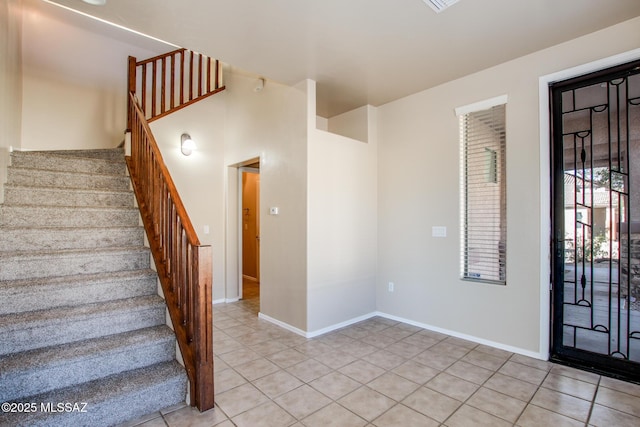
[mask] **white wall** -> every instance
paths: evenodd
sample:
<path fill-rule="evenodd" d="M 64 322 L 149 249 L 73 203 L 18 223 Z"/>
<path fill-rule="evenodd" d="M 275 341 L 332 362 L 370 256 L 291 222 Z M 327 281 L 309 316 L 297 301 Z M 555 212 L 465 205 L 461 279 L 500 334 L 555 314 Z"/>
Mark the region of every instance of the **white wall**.
<path fill-rule="evenodd" d="M 365 142 L 369 141 L 369 106 L 364 106 L 327 119 L 328 131 L 340 135 L 360 141 Z"/>
<path fill-rule="evenodd" d="M 254 80 L 245 76 L 225 73 L 225 91 L 156 121 L 150 124 L 161 151 L 201 242 L 213 246 L 213 301 L 232 300 L 238 297 L 239 284 L 238 265 L 238 242 L 237 165 L 247 160 L 257 158 L 261 159 L 261 284 L 261 313 L 275 320 L 304 331 L 307 327 L 306 286 L 306 140 L 305 117 L 306 87 L 293 88 L 270 82 L 260 94 L 253 91 Z M 197 144 L 197 149 L 188 158 L 182 155 L 179 148 L 180 134 L 188 132 Z M 279 216 L 268 216 L 268 206 L 279 206 Z M 209 226 L 210 235 L 203 234 L 205 224 Z"/>
<path fill-rule="evenodd" d="M 225 92 L 208 98 L 153 122 L 150 125 L 163 157 L 200 241 L 201 245 L 211 245 L 213 254 L 212 270 L 213 278 L 213 300 L 224 298 L 225 249 L 224 244 L 224 196 L 225 192 L 224 161 L 225 111 Z M 184 156 L 180 149 L 180 138 L 183 133 L 188 133 L 196 143 L 197 147 L 190 156 Z M 209 226 L 209 233 L 205 234 L 205 226 Z"/>
<path fill-rule="evenodd" d="M 365 124 L 370 130 L 365 131 L 370 137 L 368 143 L 316 129 L 314 124 L 309 136 L 308 209 L 307 239 L 308 245 L 308 272 L 307 276 L 308 330 L 312 335 L 332 326 L 374 313 L 376 308 L 375 290 L 377 245 L 377 142 L 375 136 L 375 108 L 370 105 L 359 109 L 359 113 L 364 109 Z M 311 96 L 310 104 L 315 106 L 315 97 Z M 313 115 L 308 122 L 313 123 Z M 312 88 L 315 92 L 315 83 Z"/>
<path fill-rule="evenodd" d="M 539 125 L 538 82 L 540 76 L 640 47 L 640 17 L 604 30 L 427 90 L 379 107 L 379 177 L 379 225 L 377 302 L 380 312 L 542 357 L 545 319 L 541 319 L 541 271 L 545 271 L 549 261 L 540 255 L 550 242 L 540 236 L 541 154 Z M 508 227 L 507 286 L 474 283 L 459 280 L 459 172 L 458 121 L 454 114 L 454 108 L 503 94 L 508 94 L 507 114 L 507 221 Z M 431 238 L 431 226 L 447 226 L 447 238 Z M 395 293 L 389 293 L 386 286 L 389 281 L 395 282 Z"/>
<path fill-rule="evenodd" d="M 22 95 L 21 56 L 21 35 L 22 17 L 21 1 L 0 0 L 0 49 L 0 203 L 4 196 L 3 185 L 6 180 L 6 172 L 9 161 L 9 147 L 21 148 L 20 137 Z"/>
<path fill-rule="evenodd" d="M 303 331 L 307 330 L 307 289 L 306 285 L 307 267 L 306 245 L 307 237 L 307 81 L 291 87 L 267 81 L 262 91 L 254 93 L 255 78 L 237 74 L 225 74 L 227 106 L 225 144 L 225 161 L 227 180 L 227 224 L 226 228 L 227 260 L 227 299 L 237 296 L 238 240 L 237 165 L 254 158 L 260 158 L 261 190 L 260 198 L 261 238 L 261 294 L 260 309 L 262 315 Z M 269 207 L 279 207 L 279 216 L 269 215 Z"/>
<path fill-rule="evenodd" d="M 238 297 L 238 240 L 237 167 L 250 159 L 260 159 L 261 201 L 261 314 L 303 332 L 313 332 L 375 311 L 375 295 L 377 206 L 377 145 L 374 137 L 366 143 L 315 129 L 315 83 L 307 80 L 294 88 L 269 82 L 260 93 L 253 92 L 254 78 L 228 72 L 225 76 L 226 91 L 152 123 L 153 132 L 202 243 L 213 245 L 213 300 L 233 300 Z M 189 157 L 181 155 L 178 142 L 182 132 L 189 132 L 199 148 Z M 375 135 L 375 108 L 365 107 L 371 121 L 369 134 Z M 279 216 L 269 215 L 269 207 L 279 207 Z M 210 225 L 210 235 L 203 235 L 203 225 Z"/>
<path fill-rule="evenodd" d="M 126 126 L 127 76 L 127 59 L 129 55 L 142 59 L 173 50 L 172 46 L 157 42 L 120 30 L 115 30 L 106 24 L 83 17 L 43 2 L 25 1 L 22 38 L 23 60 L 22 69 L 23 73 L 22 148 L 28 150 L 72 149 L 95 148 L 114 148 L 123 140 Z"/>

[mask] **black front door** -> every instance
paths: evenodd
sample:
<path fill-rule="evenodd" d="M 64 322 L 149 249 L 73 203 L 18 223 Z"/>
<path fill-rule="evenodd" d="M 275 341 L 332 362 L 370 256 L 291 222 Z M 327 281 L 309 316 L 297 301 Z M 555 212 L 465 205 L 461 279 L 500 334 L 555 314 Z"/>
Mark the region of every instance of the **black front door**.
<path fill-rule="evenodd" d="M 552 115 L 552 215 L 553 230 L 552 267 L 553 274 L 552 359 L 621 377 L 640 380 L 640 61 L 632 63 L 551 85 Z"/>

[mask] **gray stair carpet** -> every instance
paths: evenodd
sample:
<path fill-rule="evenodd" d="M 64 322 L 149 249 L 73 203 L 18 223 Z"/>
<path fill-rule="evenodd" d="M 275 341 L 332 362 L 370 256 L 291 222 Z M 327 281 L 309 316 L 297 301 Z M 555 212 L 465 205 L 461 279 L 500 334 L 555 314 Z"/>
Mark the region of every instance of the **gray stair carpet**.
<path fill-rule="evenodd" d="M 0 415 L 0 426 L 110 426 L 119 424 L 185 401 L 187 385 L 185 369 L 175 361 L 175 336 L 165 323 L 166 306 L 157 291 L 157 276 L 151 268 L 149 251 L 144 245 L 144 236 L 128 178 L 122 149 L 25 152 L 12 152 L 3 202 L 0 206 L 0 402 L 4 405 Z"/>

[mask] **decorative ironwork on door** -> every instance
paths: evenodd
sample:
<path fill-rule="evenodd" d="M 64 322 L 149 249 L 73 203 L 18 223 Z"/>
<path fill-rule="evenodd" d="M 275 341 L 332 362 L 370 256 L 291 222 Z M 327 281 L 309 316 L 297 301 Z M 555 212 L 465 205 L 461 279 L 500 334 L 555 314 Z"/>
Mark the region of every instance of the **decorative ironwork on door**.
<path fill-rule="evenodd" d="M 640 379 L 640 61 L 551 85 L 553 141 L 552 145 L 553 227 L 553 358 L 615 375 Z"/>

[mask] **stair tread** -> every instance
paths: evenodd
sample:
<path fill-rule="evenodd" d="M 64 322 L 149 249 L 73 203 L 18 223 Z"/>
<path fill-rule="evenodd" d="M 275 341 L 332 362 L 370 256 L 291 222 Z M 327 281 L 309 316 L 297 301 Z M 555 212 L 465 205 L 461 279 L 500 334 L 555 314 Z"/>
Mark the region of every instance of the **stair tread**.
<path fill-rule="evenodd" d="M 150 269 L 140 269 L 138 270 L 128 270 L 115 272 L 61 276 L 57 276 L 41 278 L 25 279 L 0 281 L 0 290 L 11 288 L 22 288 L 30 286 L 59 286 L 63 285 L 67 288 L 77 286 L 84 286 L 90 283 L 96 283 L 121 279 L 130 279 L 151 277 L 155 277 L 157 273 Z"/>
<path fill-rule="evenodd" d="M 49 309 L 0 315 L 0 331 L 9 331 L 35 327 L 40 324 L 45 324 L 48 326 L 55 324 L 69 324 L 74 322 L 81 318 L 111 316 L 115 313 L 120 312 L 132 311 L 139 308 L 150 308 L 156 306 L 160 306 L 164 307 L 164 301 L 159 295 L 149 295 L 105 302 L 75 306 L 59 307 Z"/>
<path fill-rule="evenodd" d="M 16 208 L 34 208 L 46 210 L 56 209 L 61 210 L 63 209 L 68 210 L 97 210 L 95 211 L 104 210 L 131 211 L 139 211 L 135 206 L 128 207 L 130 206 L 69 206 L 65 205 L 55 206 L 47 205 L 23 204 L 9 204 L 5 203 L 0 206 Z"/>
<path fill-rule="evenodd" d="M 32 168 L 55 171 L 77 171 L 87 173 L 99 172 L 100 173 L 125 175 L 127 167 L 124 156 L 116 158 L 61 155 L 54 152 L 23 152 L 13 151 L 10 162 L 12 166 Z"/>
<path fill-rule="evenodd" d="M 165 325 L 151 327 L 80 341 L 0 356 L 0 373 L 5 375 L 10 372 L 25 372 L 45 366 L 63 365 L 81 359 L 100 354 L 105 352 L 123 350 L 131 346 L 148 346 L 160 341 L 171 340 L 175 339 L 172 331 Z"/>
<path fill-rule="evenodd" d="M 108 248 L 128 246 L 140 246 L 144 244 L 144 229 L 137 225 L 128 225 L 104 227 L 97 222 L 97 226 L 82 226 L 52 227 L 46 224 L 39 227 L 20 225 L 0 227 L 0 253 L 15 252 L 74 249 L 79 250 L 93 250 L 99 248 Z"/>
<path fill-rule="evenodd" d="M 47 231 L 62 231 L 69 232 L 70 227 L 54 226 L 0 226 L 0 232 L 5 231 L 18 231 L 22 230 L 26 231 L 29 230 L 46 232 Z M 123 225 L 121 226 L 87 226 L 73 227 L 74 230 L 82 231 L 86 230 L 89 231 L 112 230 L 133 230 L 142 228 L 138 225 L 133 226 Z"/>
<path fill-rule="evenodd" d="M 8 251 L 0 252 L 0 259 L 6 260 L 12 258 L 31 258 L 35 259 L 39 258 L 55 256 L 93 256 L 97 254 L 117 254 L 135 252 L 149 252 L 148 248 L 142 245 L 137 246 L 107 247 L 94 248 L 90 250 L 84 249 L 61 249 L 34 251 Z"/>
<path fill-rule="evenodd" d="M 69 170 L 57 170 L 38 168 L 34 167 L 16 166 L 7 166 L 7 170 L 27 171 L 44 172 L 51 174 L 69 174 L 90 177 L 88 176 L 111 177 L 123 178 L 128 178 L 128 176 L 122 173 L 110 173 L 98 172 L 92 173 L 79 171 Z"/>
<path fill-rule="evenodd" d="M 84 426 L 103 425 L 108 418 L 110 424 L 116 424 L 160 409 L 153 398 L 175 400 L 171 402 L 160 402 L 167 406 L 182 402 L 186 391 L 186 378 L 183 368 L 175 361 L 168 361 L 120 373 L 104 378 L 21 399 L 25 402 L 37 402 L 39 410 L 42 403 L 52 402 L 54 406 L 59 402 L 86 403 L 85 413 L 48 413 L 40 410 L 32 413 L 9 414 L 0 414 L 0 425 L 29 426 L 51 425 L 66 426 Z M 165 396 L 157 396 L 163 392 Z"/>
<path fill-rule="evenodd" d="M 124 152 L 121 159 L 114 159 L 103 157 L 95 157 L 78 155 L 74 155 L 73 150 L 56 150 L 52 151 L 14 151 L 10 154 L 15 155 L 22 156 L 26 155 L 31 156 L 38 156 L 51 158 L 51 157 L 77 160 L 84 161 L 84 160 L 94 162 L 124 163 L 125 163 Z M 86 152 L 91 150 L 76 150 Z M 60 153 L 60 151 L 66 151 L 66 153 Z"/>
<path fill-rule="evenodd" d="M 57 187 L 36 185 L 20 184 L 7 183 L 4 188 L 22 189 L 26 189 L 35 190 L 33 189 L 44 190 L 50 192 L 57 192 L 61 193 L 70 192 L 79 193 L 102 194 L 108 193 L 123 194 L 129 194 L 134 195 L 133 190 L 123 190 L 99 188 L 66 187 Z"/>
<path fill-rule="evenodd" d="M 109 154 L 110 155 L 115 154 L 124 156 L 124 148 L 120 147 L 114 147 L 112 148 L 104 148 L 82 149 L 51 150 L 40 150 L 30 151 L 33 153 L 37 153 L 52 154 L 61 156 L 78 157 L 89 157 L 93 155 Z M 103 156 L 99 156 L 96 158 L 104 158 Z"/>

